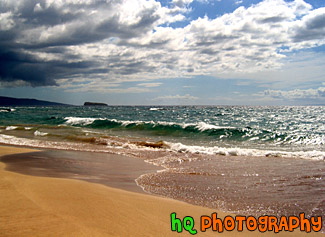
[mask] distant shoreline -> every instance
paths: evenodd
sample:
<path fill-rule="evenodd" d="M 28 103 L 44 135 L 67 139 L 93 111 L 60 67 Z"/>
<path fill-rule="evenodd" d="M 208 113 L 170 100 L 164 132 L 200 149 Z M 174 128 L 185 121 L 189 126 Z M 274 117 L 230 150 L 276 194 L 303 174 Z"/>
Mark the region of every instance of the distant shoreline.
<path fill-rule="evenodd" d="M 34 99 L 24 98 L 17 98 L 0 96 L 0 106 L 70 106 L 72 105 L 60 103 L 47 101 Z"/>

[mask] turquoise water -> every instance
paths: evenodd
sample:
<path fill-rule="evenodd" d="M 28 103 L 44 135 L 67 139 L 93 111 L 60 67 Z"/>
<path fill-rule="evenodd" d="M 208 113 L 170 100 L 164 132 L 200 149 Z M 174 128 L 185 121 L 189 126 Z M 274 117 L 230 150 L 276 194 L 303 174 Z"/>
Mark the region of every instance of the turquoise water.
<path fill-rule="evenodd" d="M 324 158 L 325 146 L 325 121 L 323 117 L 325 111 L 325 107 L 310 106 L 290 107 L 265 107 L 223 106 L 212 107 L 202 106 L 168 106 L 164 107 L 134 106 L 84 107 L 18 107 L 9 112 L 4 108 L 0 110 L 0 126 L 2 126 L 2 134 L 13 135 L 38 139 L 43 136 L 36 136 L 46 133 L 46 137 L 66 140 L 69 134 L 75 136 L 76 140 L 81 136 L 81 140 L 86 137 L 92 137 L 103 140 L 105 136 L 124 138 L 130 138 L 134 140 L 154 142 L 163 141 L 174 149 L 211 154 L 211 153 L 231 155 L 266 155 L 314 157 L 319 159 Z M 28 136 L 28 132 L 33 132 L 32 136 Z M 27 126 L 29 130 L 23 129 Z M 88 135 L 83 131 L 88 131 Z"/>

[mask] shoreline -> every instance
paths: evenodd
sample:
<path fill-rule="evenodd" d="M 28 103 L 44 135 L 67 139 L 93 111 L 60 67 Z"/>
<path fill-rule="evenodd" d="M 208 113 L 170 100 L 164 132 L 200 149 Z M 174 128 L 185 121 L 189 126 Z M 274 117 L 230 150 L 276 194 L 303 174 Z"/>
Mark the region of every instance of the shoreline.
<path fill-rule="evenodd" d="M 218 212 L 218 217 L 222 218 L 231 214 L 208 208 L 196 206 L 172 199 L 146 194 L 130 192 L 119 189 L 109 187 L 99 184 L 64 178 L 43 177 L 20 174 L 5 170 L 5 164 L 0 161 L 0 187 L 1 191 L 0 206 L 2 211 L 0 215 L 0 229 L 4 236 L 39 236 L 44 235 L 55 236 L 59 235 L 68 236 L 74 235 L 81 236 L 121 236 L 125 235 L 140 236 L 146 235 L 151 236 L 172 236 L 180 234 L 171 231 L 170 222 L 170 214 L 175 211 L 178 217 L 193 216 L 197 223 L 195 227 L 199 230 L 198 220 L 201 215 L 210 215 L 214 212 Z M 28 149 L 15 146 L 6 146 L 0 145 L 0 156 L 37 151 L 33 149 Z M 260 235 L 259 231 L 249 232 L 245 229 L 242 233 L 234 231 L 221 233 L 227 236 L 248 235 Z M 306 235 L 304 232 L 295 231 L 293 232 L 281 232 L 276 235 Z M 219 233 L 208 230 L 206 233 L 198 231 L 198 235 L 211 236 Z M 274 232 L 266 232 L 265 235 L 274 235 Z M 308 236 L 319 234 L 312 231 Z"/>
<path fill-rule="evenodd" d="M 80 151 L 53 150 L 49 149 L 41 151 L 21 154 L 17 154 L 0 157 L 0 161 L 6 164 L 6 170 L 22 174 L 43 177 L 66 178 L 73 179 L 102 184 L 111 187 L 139 193 L 145 193 L 142 188 L 136 184 L 135 180 L 140 176 L 144 174 L 154 173 L 163 168 L 146 163 L 144 160 L 121 155 L 106 153 L 100 153 Z"/>

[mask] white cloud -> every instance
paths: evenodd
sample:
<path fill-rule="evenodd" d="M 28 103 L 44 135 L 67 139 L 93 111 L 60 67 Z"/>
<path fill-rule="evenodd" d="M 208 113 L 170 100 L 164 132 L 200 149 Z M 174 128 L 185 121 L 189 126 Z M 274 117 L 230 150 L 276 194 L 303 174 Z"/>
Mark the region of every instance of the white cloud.
<path fill-rule="evenodd" d="M 182 95 L 178 95 L 179 94 L 175 95 L 161 96 L 154 98 L 156 99 L 152 99 L 156 101 L 159 100 L 163 100 L 161 101 L 168 100 L 179 100 L 184 101 L 182 100 L 189 101 L 197 100 L 200 98 L 193 96 L 192 96 L 188 94 Z"/>
<path fill-rule="evenodd" d="M 185 7 L 187 6 L 193 2 L 193 0 L 172 0 L 172 2 L 174 5 L 183 8 L 181 7 Z"/>
<path fill-rule="evenodd" d="M 151 91 L 147 88 L 136 87 L 122 88 L 117 88 L 103 87 L 99 88 L 98 86 L 92 86 L 90 87 L 84 86 L 81 87 L 69 88 L 64 91 L 68 92 L 72 92 L 70 93 L 79 92 L 77 93 L 84 92 L 91 92 L 98 93 L 96 92 L 103 93 L 119 93 L 117 94 L 124 93 L 132 94 L 149 92 Z"/>
<path fill-rule="evenodd" d="M 10 12 L 6 12 L 4 13 L 0 13 L 0 31 L 6 31 L 12 29 L 14 27 L 15 23 L 13 19 L 13 14 Z"/>
<path fill-rule="evenodd" d="M 264 96 L 266 96 L 279 99 L 312 99 L 325 98 L 325 87 L 320 87 L 316 89 L 298 89 L 286 91 L 280 90 L 265 90 L 263 93 Z"/>
<path fill-rule="evenodd" d="M 138 84 L 138 86 L 143 87 L 149 88 L 154 87 L 158 87 L 163 83 L 142 83 Z"/>
<path fill-rule="evenodd" d="M 210 0 L 196 0 L 199 2 L 205 4 L 210 3 L 208 2 L 212 0 Z M 214 0 L 218 2 L 222 0 Z"/>
<path fill-rule="evenodd" d="M 237 78 L 248 79 L 252 80 L 256 83 L 262 87 L 265 83 L 265 87 L 278 89 L 294 87 L 295 86 L 308 83 L 312 84 L 314 82 L 322 82 L 325 77 L 324 67 L 325 69 L 325 55 L 321 53 L 311 52 L 298 52 L 291 54 L 279 61 L 282 66 L 271 68 L 267 70 L 248 72 L 243 71 L 223 72 L 222 73 L 218 72 L 213 73 L 214 76 L 220 78 L 230 78 L 228 79 Z M 243 82 L 238 82 L 238 86 L 240 83 L 242 84 Z"/>

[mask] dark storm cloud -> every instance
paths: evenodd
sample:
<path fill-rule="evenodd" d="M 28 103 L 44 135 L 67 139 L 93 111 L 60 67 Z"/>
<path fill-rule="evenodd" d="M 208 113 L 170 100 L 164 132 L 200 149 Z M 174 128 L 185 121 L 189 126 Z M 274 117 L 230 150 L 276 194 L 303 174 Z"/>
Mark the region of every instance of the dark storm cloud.
<path fill-rule="evenodd" d="M 29 23 L 29 24 L 38 26 L 39 25 L 49 25 L 51 26 L 68 22 L 73 20 L 79 17 L 80 13 L 63 12 L 62 9 L 55 8 L 54 6 L 50 6 L 46 9 L 44 1 L 25 1 L 21 7 L 20 12 L 19 18 L 24 19 L 26 19 Z M 37 11 L 37 6 L 38 6 L 43 10 L 41 11 Z"/>
<path fill-rule="evenodd" d="M 49 61 L 44 61 L 32 55 L 24 53 L 17 51 L 11 51 L 0 49 L 0 80 L 6 85 L 10 85 L 11 81 L 13 85 L 16 85 L 18 80 L 19 81 L 25 82 L 21 85 L 40 86 L 50 86 L 57 85 L 56 80 L 58 78 L 66 78 L 73 75 L 82 73 L 85 74 L 89 74 L 96 71 L 88 70 L 91 68 L 95 68 L 100 66 L 92 61 L 88 61 L 70 62 L 53 60 Z"/>
<path fill-rule="evenodd" d="M 56 85 L 55 81 L 52 77 L 52 73 L 48 73 L 52 68 L 45 63 L 39 61 L 29 55 L 18 52 L 10 51 L 4 51 L 0 49 L 0 81 L 4 82 L 10 85 L 10 82 L 15 82 L 20 80 L 24 82 L 28 85 L 35 86 Z"/>
<path fill-rule="evenodd" d="M 94 1 L 93 2 L 89 1 L 84 3 L 69 3 L 69 1 L 64 1 L 64 4 L 48 4 L 46 0 L 17 0 L 12 2 L 12 4 L 0 3 L 0 9 L 2 9 L 2 12 L 13 12 L 17 18 L 27 21 L 26 22 L 25 26 L 29 26 L 32 25 L 36 26 L 41 25 L 48 25 L 52 26 L 65 23 L 70 22 L 74 20 L 79 19 L 85 15 L 89 10 L 93 10 L 101 8 L 111 8 L 114 3 L 121 2 L 117 0 L 113 1 L 106 1 L 102 0 Z"/>
<path fill-rule="evenodd" d="M 0 27 L 0 84 L 5 85 L 17 85 L 17 81 L 22 85 L 41 86 L 56 85 L 57 79 L 72 77 L 77 74 L 93 74 L 107 73 L 110 69 L 91 61 L 83 59 L 77 55 L 70 52 L 68 46 L 75 46 L 82 45 L 86 43 L 93 43 L 114 37 L 123 40 L 141 36 L 151 29 L 160 16 L 156 14 L 156 7 L 154 6 L 143 9 L 137 13 L 138 21 L 130 23 L 124 20 L 120 13 L 114 9 L 121 1 L 92 1 L 77 3 L 72 3 L 68 1 L 63 4 L 59 2 L 54 2 L 50 5 L 44 0 L 21 0 L 14 3 L 0 1 L 0 12 L 7 15 L 5 20 L 3 17 L 1 24 L 7 28 Z M 146 69 L 152 70 L 146 67 L 143 62 L 134 62 L 119 66 L 120 74 L 128 75 Z M 39 55 L 43 53 L 57 56 L 57 58 L 44 58 Z M 141 65 L 145 68 L 140 69 Z M 72 60 L 78 62 L 70 62 Z"/>
<path fill-rule="evenodd" d="M 26 47 L 41 48 L 55 46 L 64 46 L 77 45 L 87 43 L 97 42 L 111 37 L 117 37 L 120 39 L 128 39 L 139 36 L 150 28 L 155 21 L 159 19 L 158 17 L 149 17 L 145 14 L 138 23 L 130 25 L 125 25 L 121 24 L 119 16 L 115 15 L 110 18 L 103 21 L 99 23 L 97 22 L 90 22 L 90 20 L 83 19 L 83 21 L 75 24 L 66 25 L 66 30 L 57 35 L 53 35 L 46 40 L 42 42 L 33 42 L 32 45 L 26 45 Z"/>
<path fill-rule="evenodd" d="M 294 34 L 293 39 L 295 42 L 299 42 L 312 40 L 319 39 L 324 39 L 325 37 L 325 8 L 321 8 L 314 11 L 314 13 L 307 17 L 303 18 L 302 23 L 302 24 L 294 29 Z"/>

